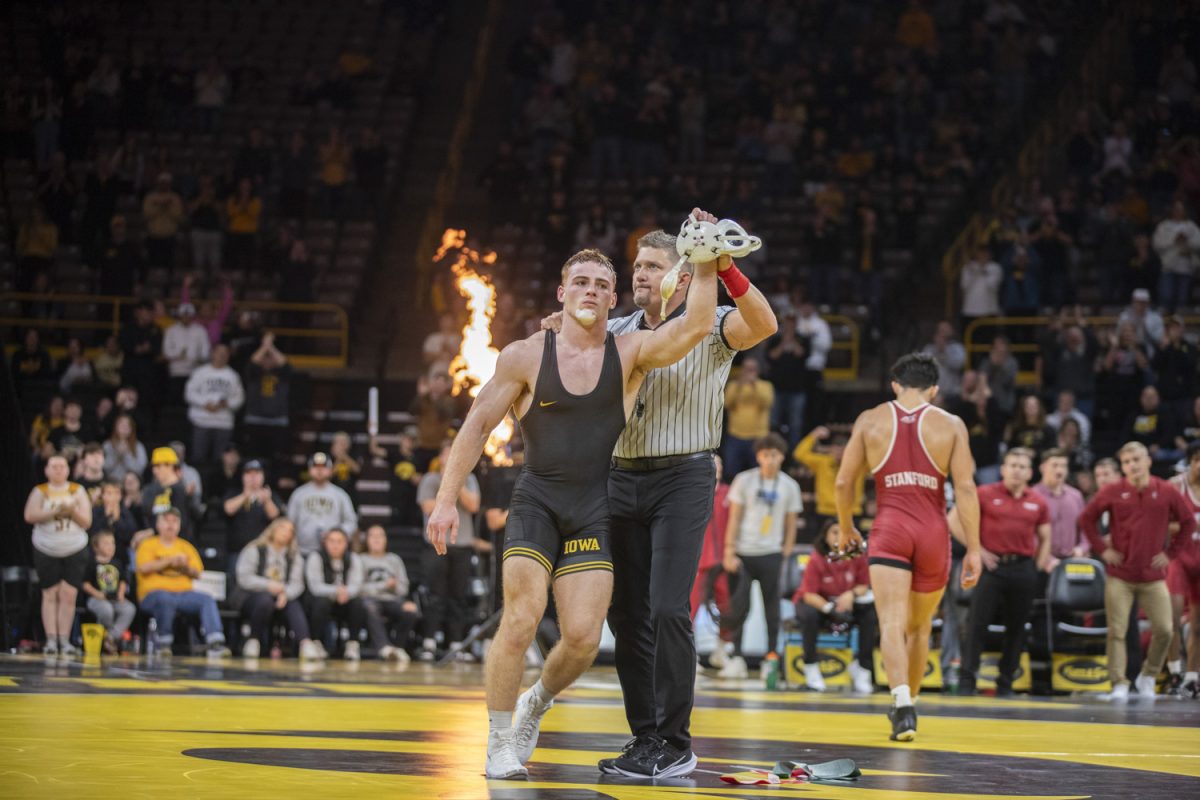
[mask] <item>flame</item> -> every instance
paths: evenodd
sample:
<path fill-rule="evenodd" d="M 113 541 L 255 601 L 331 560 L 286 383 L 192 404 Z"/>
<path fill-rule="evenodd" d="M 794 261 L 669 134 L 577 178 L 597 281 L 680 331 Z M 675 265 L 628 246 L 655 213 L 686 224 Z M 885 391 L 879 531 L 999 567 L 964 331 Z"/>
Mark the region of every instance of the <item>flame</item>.
<path fill-rule="evenodd" d="M 470 318 L 462 331 L 462 341 L 459 352 L 451 362 L 449 371 L 454 383 L 453 394 L 457 396 L 465 389 L 471 397 L 476 397 L 484 384 L 494 376 L 499 352 L 492 344 L 490 326 L 496 312 L 496 290 L 488 277 L 479 273 L 476 268 L 484 264 L 490 265 L 496 261 L 496 253 L 491 251 L 482 254 L 465 245 L 466 231 L 461 229 L 447 229 L 442 236 L 442 243 L 432 259 L 436 263 L 442 261 L 451 250 L 458 250 L 452 267 L 456 288 L 466 300 Z M 513 437 L 514 427 L 511 416 L 507 415 L 491 433 L 484 447 L 484 454 L 497 466 L 512 465 L 505 446 Z"/>

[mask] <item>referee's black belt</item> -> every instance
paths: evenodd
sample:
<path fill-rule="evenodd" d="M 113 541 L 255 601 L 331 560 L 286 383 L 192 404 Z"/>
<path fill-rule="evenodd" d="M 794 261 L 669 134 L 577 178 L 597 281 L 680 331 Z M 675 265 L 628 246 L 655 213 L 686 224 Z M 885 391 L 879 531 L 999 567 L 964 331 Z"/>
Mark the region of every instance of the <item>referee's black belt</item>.
<path fill-rule="evenodd" d="M 997 559 L 999 564 L 1016 563 L 1032 560 L 1032 557 L 1024 554 L 1012 553 L 1006 554 L 997 554 Z"/>
<path fill-rule="evenodd" d="M 702 451 L 694 453 L 657 457 L 644 457 L 631 459 L 614 457 L 612 461 L 612 466 L 618 469 L 630 471 L 653 471 L 667 469 L 692 461 L 703 459 L 712 459 L 712 451 Z"/>

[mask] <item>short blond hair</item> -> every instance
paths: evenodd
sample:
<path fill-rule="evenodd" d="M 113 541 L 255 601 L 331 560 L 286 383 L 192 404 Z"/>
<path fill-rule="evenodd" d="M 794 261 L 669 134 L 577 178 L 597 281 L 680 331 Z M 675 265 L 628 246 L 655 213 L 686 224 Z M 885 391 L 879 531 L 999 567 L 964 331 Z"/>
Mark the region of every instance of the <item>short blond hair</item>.
<path fill-rule="evenodd" d="M 1128 453 L 1139 452 L 1148 456 L 1150 451 L 1148 449 L 1143 443 L 1135 441 L 1129 441 L 1122 446 L 1118 451 L 1118 456 L 1122 456 Z"/>
<path fill-rule="evenodd" d="M 578 264 L 587 263 L 595 263 L 609 270 L 615 290 L 617 279 L 616 271 L 610 259 L 602 252 L 596 249 L 589 248 L 577 252 L 568 258 L 561 269 L 561 279 L 562 285 L 566 285 L 570 268 Z"/>

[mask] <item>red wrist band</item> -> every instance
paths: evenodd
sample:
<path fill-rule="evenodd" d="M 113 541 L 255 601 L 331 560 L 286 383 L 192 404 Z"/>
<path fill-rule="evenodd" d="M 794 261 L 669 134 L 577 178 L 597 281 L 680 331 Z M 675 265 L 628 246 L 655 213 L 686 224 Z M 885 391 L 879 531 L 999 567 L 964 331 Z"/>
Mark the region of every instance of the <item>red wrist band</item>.
<path fill-rule="evenodd" d="M 722 272 L 718 272 L 718 276 L 730 297 L 735 300 L 748 292 L 751 286 L 750 280 L 737 268 L 736 264 L 732 264 L 729 268 Z"/>

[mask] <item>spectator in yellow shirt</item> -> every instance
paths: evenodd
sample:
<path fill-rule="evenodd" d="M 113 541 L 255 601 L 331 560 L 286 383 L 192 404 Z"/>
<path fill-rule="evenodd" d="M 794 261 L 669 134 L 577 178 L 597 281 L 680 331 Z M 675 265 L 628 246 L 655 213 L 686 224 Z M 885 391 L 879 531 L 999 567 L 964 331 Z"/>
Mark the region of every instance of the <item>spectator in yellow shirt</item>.
<path fill-rule="evenodd" d="M 756 463 L 754 448 L 754 442 L 769 433 L 770 412 L 774 402 L 774 388 L 770 382 L 760 378 L 760 364 L 755 358 L 745 358 L 741 366 L 737 379 L 728 383 L 725 390 L 725 405 L 728 415 L 725 446 L 722 454 L 727 475 L 735 475 L 748 469 L 753 469 Z"/>
<path fill-rule="evenodd" d="M 323 216 L 330 218 L 340 218 L 345 196 L 345 186 L 347 182 L 352 154 L 351 148 L 344 142 L 340 128 L 332 127 L 326 140 L 321 144 L 318 151 L 321 212 Z"/>
<path fill-rule="evenodd" d="M 937 44 L 937 33 L 933 18 L 924 8 L 921 0 L 910 0 L 909 6 L 899 19 L 896 31 L 896 40 L 905 47 L 916 50 L 926 50 Z"/>
<path fill-rule="evenodd" d="M 53 257 L 58 247 L 59 237 L 58 227 L 47 216 L 43 207 L 36 203 L 32 208 L 29 218 L 21 226 L 18 233 L 17 248 L 20 269 L 18 283 L 18 288 L 23 291 L 29 291 L 37 274 L 49 271 Z"/>
<path fill-rule="evenodd" d="M 173 176 L 167 172 L 162 172 L 157 177 L 154 189 L 147 193 L 143 201 L 142 209 L 146 232 L 145 245 L 148 263 L 152 267 L 166 267 L 169 275 L 174 265 L 176 239 L 185 216 L 182 198 L 172 188 Z"/>
<path fill-rule="evenodd" d="M 875 159 L 874 153 L 866 148 L 860 137 L 853 137 L 848 148 L 840 153 L 837 159 L 837 168 L 840 174 L 850 179 L 856 179 L 864 177 L 874 169 Z"/>
<path fill-rule="evenodd" d="M 816 511 L 819 516 L 833 518 L 837 514 L 834 489 L 836 476 L 841 462 L 845 447 L 844 443 L 831 443 L 827 452 L 818 452 L 816 448 L 817 442 L 830 438 L 831 432 L 826 426 L 818 426 L 799 442 L 793 453 L 795 460 L 806 467 L 814 476 L 816 505 Z M 864 476 L 859 474 L 856 483 L 853 510 L 854 516 L 860 516 L 863 510 Z"/>
<path fill-rule="evenodd" d="M 262 210 L 262 200 L 254 192 L 254 186 L 251 178 L 243 178 L 239 181 L 237 193 L 226 200 L 227 231 L 226 242 L 228 262 L 235 268 L 248 269 L 255 267 L 256 242 Z"/>
<path fill-rule="evenodd" d="M 199 616 L 210 656 L 225 657 L 229 655 L 216 602 L 212 596 L 193 590 L 193 580 L 202 574 L 203 563 L 195 547 L 179 537 L 182 518 L 181 511 L 172 506 L 158 514 L 155 523 L 157 535 L 146 539 L 138 546 L 135 557 L 138 600 L 140 606 L 155 619 L 157 626 L 156 642 L 164 654 L 169 654 L 173 639 L 174 620 L 178 612 Z"/>

